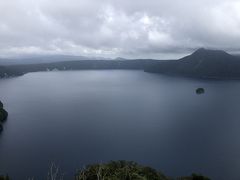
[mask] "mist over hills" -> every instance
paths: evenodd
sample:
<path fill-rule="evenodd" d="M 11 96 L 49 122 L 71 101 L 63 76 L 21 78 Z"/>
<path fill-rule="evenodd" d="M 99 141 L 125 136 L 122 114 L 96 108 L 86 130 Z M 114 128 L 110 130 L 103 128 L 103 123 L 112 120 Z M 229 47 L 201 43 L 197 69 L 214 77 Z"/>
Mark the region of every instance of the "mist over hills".
<path fill-rule="evenodd" d="M 0 58 L 0 65 L 6 66 L 13 65 L 32 64 L 50 63 L 54 62 L 71 61 L 90 60 L 112 60 L 111 58 L 97 57 L 80 56 L 68 55 L 24 55 L 26 56 L 22 56 L 7 58 Z"/>
<path fill-rule="evenodd" d="M 68 56 L 64 55 L 50 56 L 28 57 L 23 60 L 16 60 L 12 61 L 11 60 L 12 64 L 2 64 L 4 66 L 0 66 L 0 77 L 16 76 L 31 72 L 43 71 L 64 70 L 98 69 L 137 69 L 152 73 L 158 73 L 170 75 L 183 76 L 195 78 L 205 78 L 228 79 L 240 79 L 240 57 L 231 55 L 223 51 L 219 50 L 210 50 L 202 48 L 196 51 L 190 55 L 177 60 L 163 60 L 141 59 L 130 60 L 119 57 L 115 59 L 98 58 L 94 59 L 82 56 Z M 17 61 L 23 64 L 14 63 Z M 4 61 L 10 61 L 9 59 Z"/>

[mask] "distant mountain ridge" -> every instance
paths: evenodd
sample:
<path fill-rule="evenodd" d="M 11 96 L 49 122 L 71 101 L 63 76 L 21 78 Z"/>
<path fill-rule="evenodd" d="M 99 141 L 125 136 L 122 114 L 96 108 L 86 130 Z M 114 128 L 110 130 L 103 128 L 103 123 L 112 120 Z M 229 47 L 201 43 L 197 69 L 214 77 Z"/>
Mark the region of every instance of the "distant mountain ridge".
<path fill-rule="evenodd" d="M 14 76 L 14 73 L 11 73 L 16 72 L 16 76 L 23 74 L 29 73 L 29 72 L 50 71 L 55 71 L 60 70 L 58 71 L 71 70 L 88 70 L 93 69 L 97 70 L 104 69 L 134 69 L 143 70 L 145 67 L 147 63 L 151 63 L 151 60 L 82 60 L 78 61 L 70 61 L 56 62 L 50 63 L 32 64 L 28 64 L 16 65 L 6 66 L 0 67 L 0 77 L 5 77 Z M 8 72 L 12 72 L 9 74 Z"/>
<path fill-rule="evenodd" d="M 210 50 L 202 48 L 196 51 L 190 55 L 177 60 L 159 60 L 143 59 L 129 60 L 122 58 L 117 58 L 113 60 L 75 60 L 74 58 L 70 61 L 55 62 L 53 58 L 52 63 L 27 64 L 4 66 L 0 66 L 0 77 L 18 76 L 30 72 L 46 71 L 59 70 L 71 70 L 94 69 L 133 69 L 144 70 L 145 72 L 158 73 L 170 75 L 182 76 L 196 78 L 228 79 L 240 79 L 240 57 L 231 55 L 223 51 L 219 50 Z"/>

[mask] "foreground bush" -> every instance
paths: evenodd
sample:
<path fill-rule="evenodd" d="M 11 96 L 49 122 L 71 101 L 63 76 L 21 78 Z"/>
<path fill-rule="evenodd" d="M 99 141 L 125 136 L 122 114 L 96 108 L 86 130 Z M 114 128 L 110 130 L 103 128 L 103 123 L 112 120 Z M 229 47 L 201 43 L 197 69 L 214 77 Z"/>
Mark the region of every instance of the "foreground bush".
<path fill-rule="evenodd" d="M 171 178 L 167 177 L 160 172 L 152 168 L 144 166 L 138 165 L 138 164 L 134 162 L 122 161 L 111 161 L 110 163 L 102 164 L 96 164 L 87 166 L 86 168 L 81 170 L 76 174 L 75 179 L 76 180 L 173 180 L 173 178 Z M 182 177 L 176 179 L 178 180 L 208 180 L 210 179 L 203 176 L 194 174 L 192 176 L 186 177 Z"/>
<path fill-rule="evenodd" d="M 132 162 L 122 161 L 112 161 L 112 162 L 105 164 L 98 164 L 87 166 L 86 169 L 81 170 L 76 176 L 76 180 L 99 180 L 97 179 L 106 180 L 135 180 L 133 179 L 145 180 L 149 179 L 154 180 L 167 180 L 168 178 L 166 177 L 161 173 L 149 167 L 141 166 L 136 163 Z"/>

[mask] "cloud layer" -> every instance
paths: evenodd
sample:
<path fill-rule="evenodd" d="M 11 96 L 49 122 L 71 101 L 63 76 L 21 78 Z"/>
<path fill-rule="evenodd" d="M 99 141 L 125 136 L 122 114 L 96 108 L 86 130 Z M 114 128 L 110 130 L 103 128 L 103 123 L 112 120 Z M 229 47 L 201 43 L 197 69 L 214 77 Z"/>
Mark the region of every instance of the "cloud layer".
<path fill-rule="evenodd" d="M 180 56 L 193 50 L 200 47 L 205 47 L 217 49 L 223 49 L 232 52 L 238 52 L 240 49 L 239 45 L 240 39 L 240 4 L 239 0 L 161 0 L 127 0 L 31 0 L 0 0 L 0 55 L 7 56 L 22 54 L 65 54 L 82 55 L 116 57 L 120 56 L 136 58 L 152 57 L 157 58 L 169 58 L 175 56 Z"/>

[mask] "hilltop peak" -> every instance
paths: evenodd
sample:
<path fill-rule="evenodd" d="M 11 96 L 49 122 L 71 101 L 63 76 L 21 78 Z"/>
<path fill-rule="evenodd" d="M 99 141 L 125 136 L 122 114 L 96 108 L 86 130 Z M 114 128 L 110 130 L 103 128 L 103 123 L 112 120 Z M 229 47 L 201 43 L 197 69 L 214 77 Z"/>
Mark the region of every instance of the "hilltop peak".
<path fill-rule="evenodd" d="M 222 50 L 214 50 L 210 49 L 200 48 L 201 49 L 197 49 L 192 55 L 196 56 L 200 56 L 198 55 L 203 56 L 232 56 L 226 52 Z"/>
<path fill-rule="evenodd" d="M 197 50 L 190 55 L 185 57 L 181 58 L 181 60 L 194 61 L 194 62 L 199 61 L 205 60 L 208 61 L 212 61 L 216 60 L 216 62 L 224 61 L 227 60 L 231 59 L 235 59 L 235 57 L 222 50 L 214 50 L 202 48 L 201 48 Z"/>

